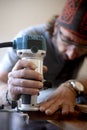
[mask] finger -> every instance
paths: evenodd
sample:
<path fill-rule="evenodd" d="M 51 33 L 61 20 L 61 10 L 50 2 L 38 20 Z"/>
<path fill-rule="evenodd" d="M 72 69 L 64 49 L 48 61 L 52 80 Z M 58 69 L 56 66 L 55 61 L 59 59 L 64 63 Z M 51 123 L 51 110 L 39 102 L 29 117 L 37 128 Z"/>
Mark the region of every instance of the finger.
<path fill-rule="evenodd" d="M 38 89 L 28 88 L 30 89 L 19 87 L 21 86 L 15 86 L 17 87 L 13 86 L 10 86 L 9 89 L 9 91 L 11 99 L 18 100 L 19 99 L 19 95 L 24 94 L 26 94 L 35 95 L 39 93 L 39 90 Z"/>
<path fill-rule="evenodd" d="M 61 106 L 58 102 L 57 104 L 57 101 L 56 101 L 48 107 L 45 111 L 45 112 L 47 115 L 51 115 L 61 108 Z"/>
<path fill-rule="evenodd" d="M 39 81 L 32 80 L 22 79 L 15 78 L 11 78 L 8 80 L 8 84 L 9 84 L 22 87 L 27 88 L 36 88 L 41 89 L 43 87 L 43 83 Z"/>
<path fill-rule="evenodd" d="M 17 70 L 23 68 L 27 68 L 36 69 L 37 67 L 33 62 L 26 60 L 19 60 L 16 64 L 12 70 L 12 71 Z"/>
<path fill-rule="evenodd" d="M 9 73 L 8 76 L 8 77 L 12 77 L 17 78 L 15 77 L 20 78 L 24 78 L 22 77 L 29 79 L 31 79 L 42 80 L 43 78 L 41 74 L 35 71 L 30 70 L 26 69 L 20 69 L 22 70 L 17 70 L 16 72 L 16 70 Z"/>
<path fill-rule="evenodd" d="M 70 109 L 69 105 L 67 104 L 63 104 L 62 107 L 62 113 L 63 115 L 67 115 L 69 113 Z"/>
<path fill-rule="evenodd" d="M 11 93 L 16 94 L 16 95 L 19 94 L 29 94 L 34 95 L 39 93 L 39 89 L 34 89 L 36 88 L 32 89 L 34 88 L 25 88 L 18 86 L 15 87 L 14 86 L 12 90 L 11 88 Z"/>
<path fill-rule="evenodd" d="M 70 108 L 70 113 L 74 113 L 75 111 L 75 105 L 72 105 L 71 103 L 69 110 Z"/>
<path fill-rule="evenodd" d="M 42 111 L 42 112 L 47 110 L 53 103 L 54 105 L 54 99 L 50 100 L 48 102 L 48 100 L 44 102 L 40 103 L 40 111 Z"/>
<path fill-rule="evenodd" d="M 45 108 L 45 112 L 47 115 L 51 115 L 52 114 L 61 108 L 61 102 L 57 100 L 59 99 L 57 98 L 53 98 L 55 99 L 51 99 L 51 101 L 49 105 L 50 106 L 47 106 L 46 110 Z"/>

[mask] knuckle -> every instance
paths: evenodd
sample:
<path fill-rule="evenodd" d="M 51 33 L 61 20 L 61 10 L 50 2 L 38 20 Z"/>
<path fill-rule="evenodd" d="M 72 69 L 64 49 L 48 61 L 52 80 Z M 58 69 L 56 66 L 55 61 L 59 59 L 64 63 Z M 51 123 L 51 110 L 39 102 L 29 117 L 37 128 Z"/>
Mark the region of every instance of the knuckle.
<path fill-rule="evenodd" d="M 15 94 L 21 94 L 23 91 L 22 92 L 23 88 L 21 87 L 16 87 L 11 91 Z"/>
<path fill-rule="evenodd" d="M 17 65 L 20 65 L 21 63 L 21 59 L 19 59 L 17 63 Z"/>
<path fill-rule="evenodd" d="M 26 81 L 23 79 L 20 80 L 20 85 L 23 86 L 25 85 Z"/>
<path fill-rule="evenodd" d="M 62 109 L 62 113 L 63 115 L 67 115 L 69 113 L 69 109 Z"/>
<path fill-rule="evenodd" d="M 23 78 L 26 74 L 26 73 L 25 69 L 22 69 L 20 72 L 20 74 Z"/>
<path fill-rule="evenodd" d="M 12 84 L 13 82 L 13 78 L 10 77 L 8 80 L 8 84 Z"/>
<path fill-rule="evenodd" d="M 24 92 L 25 90 L 22 86 L 21 88 L 17 88 L 19 89 L 17 90 L 19 94 L 25 93 Z"/>

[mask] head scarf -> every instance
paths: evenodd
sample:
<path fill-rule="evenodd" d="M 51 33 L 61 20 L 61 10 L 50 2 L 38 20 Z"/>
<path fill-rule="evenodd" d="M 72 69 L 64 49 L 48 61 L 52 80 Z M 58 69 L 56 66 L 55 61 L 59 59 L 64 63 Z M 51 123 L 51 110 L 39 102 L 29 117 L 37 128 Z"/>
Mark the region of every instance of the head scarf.
<path fill-rule="evenodd" d="M 83 39 L 87 40 L 87 0 L 68 0 L 66 3 L 62 13 L 61 14 L 58 19 L 58 23 L 61 27 L 62 26 L 77 36 L 78 36 Z"/>

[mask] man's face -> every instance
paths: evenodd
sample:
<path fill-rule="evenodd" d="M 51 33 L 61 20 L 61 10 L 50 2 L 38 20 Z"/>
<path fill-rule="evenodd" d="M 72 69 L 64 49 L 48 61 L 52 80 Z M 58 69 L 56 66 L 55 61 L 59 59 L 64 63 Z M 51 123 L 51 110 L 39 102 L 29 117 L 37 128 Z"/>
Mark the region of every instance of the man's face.
<path fill-rule="evenodd" d="M 74 59 L 79 57 L 85 54 L 87 54 L 87 46 L 82 46 L 85 44 L 87 44 L 87 40 L 84 40 L 78 37 L 77 37 L 73 34 L 69 32 L 69 31 L 62 27 L 59 27 L 58 32 L 57 39 L 57 43 L 56 44 L 58 49 L 60 53 L 63 57 L 65 60 L 74 60 Z"/>

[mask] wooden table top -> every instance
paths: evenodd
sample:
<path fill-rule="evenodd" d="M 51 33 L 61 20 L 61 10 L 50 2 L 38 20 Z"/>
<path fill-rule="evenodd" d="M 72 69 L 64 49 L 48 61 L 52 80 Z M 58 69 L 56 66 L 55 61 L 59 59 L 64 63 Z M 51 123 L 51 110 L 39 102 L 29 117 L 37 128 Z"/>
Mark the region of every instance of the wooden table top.
<path fill-rule="evenodd" d="M 79 110 L 82 110 L 81 106 L 78 106 L 78 110 L 73 114 L 70 114 L 65 116 L 61 114 L 62 113 L 58 111 L 53 114 L 54 115 L 47 116 L 44 112 L 36 111 L 32 111 L 28 112 L 30 119 L 35 120 L 46 120 L 56 125 L 57 127 L 58 125 L 58 129 L 60 126 L 60 130 L 87 130 L 87 113 L 85 113 Z"/>

